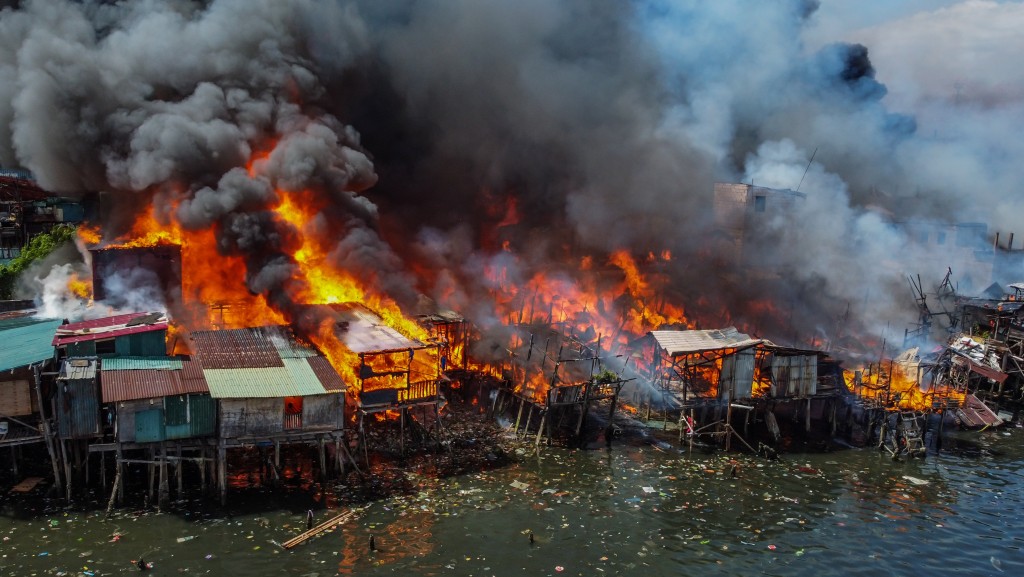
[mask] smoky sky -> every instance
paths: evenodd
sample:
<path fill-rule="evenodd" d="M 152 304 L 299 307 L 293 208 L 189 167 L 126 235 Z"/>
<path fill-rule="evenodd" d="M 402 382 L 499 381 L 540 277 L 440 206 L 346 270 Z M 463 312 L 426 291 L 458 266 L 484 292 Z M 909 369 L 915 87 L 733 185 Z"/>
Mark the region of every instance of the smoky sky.
<path fill-rule="evenodd" d="M 1021 181 L 1020 138 L 1008 128 L 1022 119 L 1016 72 L 1005 84 L 941 92 L 927 27 L 981 26 L 975 15 L 1018 17 L 1017 7 L 975 0 L 931 10 L 900 12 L 866 1 L 855 25 L 846 25 L 836 2 L 733 0 L 711 2 L 654 0 L 498 0 L 220 1 L 65 2 L 25 1 L 0 17 L 0 162 L 30 170 L 43 187 L 73 196 L 102 191 L 117 204 L 103 230 L 113 239 L 148 207 L 188 228 L 215 228 L 220 251 L 246 258 L 249 288 L 287 303 L 293 268 L 287 248 L 297 234 L 328 230 L 335 238 L 331 259 L 407 305 L 424 293 L 486 325 L 487 271 L 498 263 L 517 281 L 540 269 L 571 275 L 579 254 L 602 256 L 613 250 L 674 251 L 675 297 L 692 302 L 711 298 L 741 317 L 750 290 L 741 270 L 710 268 L 704 256 L 713 232 L 711 210 L 714 181 L 745 182 L 801 190 L 808 198 L 788 219 L 769 224 L 749 257 L 776 274 L 758 290 L 788 307 L 794 336 L 830 332 L 838 315 L 853 306 L 862 326 L 872 331 L 913 306 L 899 288 L 905 274 L 940 275 L 940 259 L 911 248 L 897 223 L 915 219 L 951 223 L 968 219 L 1006 228 L 1024 208 L 1012 185 Z M 279 190 L 304 191 L 325 207 L 305 232 L 272 217 Z M 885 66 L 915 66 L 890 86 Z M 952 47 L 941 47 L 954 62 L 970 59 Z M 496 248 L 503 242 L 514 249 L 515 259 Z M 961 52 L 995 48 L 966 44 Z"/>

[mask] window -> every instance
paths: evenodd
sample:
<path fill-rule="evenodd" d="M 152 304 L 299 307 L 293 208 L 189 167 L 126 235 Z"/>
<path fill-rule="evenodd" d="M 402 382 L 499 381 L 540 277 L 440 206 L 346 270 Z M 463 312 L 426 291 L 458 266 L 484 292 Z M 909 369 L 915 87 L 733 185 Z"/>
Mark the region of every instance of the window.
<path fill-rule="evenodd" d="M 95 345 L 96 349 L 96 355 L 112 355 L 116 353 L 115 343 L 115 339 L 109 339 L 105 340 L 100 340 L 96 341 Z"/>
<path fill-rule="evenodd" d="M 754 211 L 757 213 L 764 213 L 766 210 L 766 196 L 760 195 L 754 196 Z"/>

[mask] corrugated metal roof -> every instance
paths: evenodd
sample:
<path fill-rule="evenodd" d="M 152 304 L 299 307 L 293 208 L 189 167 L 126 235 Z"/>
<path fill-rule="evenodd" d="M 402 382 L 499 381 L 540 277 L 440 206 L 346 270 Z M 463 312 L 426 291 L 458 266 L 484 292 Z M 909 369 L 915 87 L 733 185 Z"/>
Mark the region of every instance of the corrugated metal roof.
<path fill-rule="evenodd" d="M 71 380 L 90 380 L 95 378 L 98 364 L 97 359 L 93 358 L 69 358 L 64 360 L 61 366 L 58 379 Z"/>
<path fill-rule="evenodd" d="M 229 330 L 203 331 L 194 332 L 191 336 L 193 353 L 205 369 L 229 369 L 283 367 L 278 349 L 271 339 L 271 334 L 281 335 L 279 330 L 272 327 L 257 327 Z"/>
<path fill-rule="evenodd" d="M 102 359 L 101 367 L 101 371 L 129 370 L 181 370 L 183 367 L 183 360 L 169 357 L 111 357 Z"/>
<path fill-rule="evenodd" d="M 205 369 L 204 372 L 212 398 L 262 398 L 324 394 L 326 391 L 305 359 L 285 359 L 280 367 L 220 369 Z"/>
<path fill-rule="evenodd" d="M 29 309 L 25 310 L 20 310 L 0 312 L 0 331 L 16 328 L 23 326 L 31 325 L 52 320 L 41 318 L 35 316 L 37 312 L 35 309 Z"/>
<path fill-rule="evenodd" d="M 709 330 L 664 331 L 655 331 L 651 332 L 658 345 L 672 356 L 716 350 L 747 348 L 765 342 L 761 339 L 751 339 L 748 335 L 738 332 L 734 326 L 723 329 Z"/>
<path fill-rule="evenodd" d="M 124 335 L 154 331 L 165 330 L 169 327 L 165 314 L 160 312 L 150 313 L 142 313 L 132 313 L 62 325 L 57 330 L 52 342 L 52 346 L 63 346 L 68 344 L 116 337 Z"/>
<path fill-rule="evenodd" d="M 103 369 L 100 374 L 103 403 L 160 397 L 192 393 L 204 393 L 209 391 L 208 385 L 199 372 L 200 379 L 195 378 L 195 371 L 156 369 L 126 369 L 106 370 L 107 358 L 103 364 Z M 178 364 L 182 367 L 186 364 L 179 360 Z"/>
<path fill-rule="evenodd" d="M 0 331 L 0 340 L 4 343 L 0 350 L 0 371 L 22 367 L 54 357 L 54 351 L 51 342 L 54 332 L 61 322 L 57 319 L 41 322 Z"/>
<path fill-rule="evenodd" d="M 329 392 L 345 392 L 346 386 L 342 379 L 331 364 L 327 358 L 318 356 L 306 359 L 308 363 L 324 388 Z"/>

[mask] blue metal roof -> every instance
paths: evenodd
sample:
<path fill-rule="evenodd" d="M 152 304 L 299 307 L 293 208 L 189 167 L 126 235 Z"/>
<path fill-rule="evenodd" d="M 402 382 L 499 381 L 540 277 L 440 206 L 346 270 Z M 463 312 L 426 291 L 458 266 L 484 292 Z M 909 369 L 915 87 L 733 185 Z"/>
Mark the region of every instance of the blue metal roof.
<path fill-rule="evenodd" d="M 0 349 L 0 371 L 12 369 L 30 365 L 54 357 L 54 349 L 51 343 L 56 330 L 61 324 L 61 320 L 50 320 L 30 325 L 18 327 L 0 331 L 0 341 L 3 345 Z"/>

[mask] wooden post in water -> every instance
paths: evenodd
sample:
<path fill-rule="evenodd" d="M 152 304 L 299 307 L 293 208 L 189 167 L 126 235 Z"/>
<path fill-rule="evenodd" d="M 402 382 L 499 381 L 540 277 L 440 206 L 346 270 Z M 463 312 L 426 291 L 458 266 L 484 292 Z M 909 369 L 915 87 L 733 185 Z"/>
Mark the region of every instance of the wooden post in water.
<path fill-rule="evenodd" d="M 328 476 L 326 468 L 326 461 L 325 446 L 324 437 L 322 434 L 318 436 L 319 455 L 320 471 L 320 476 L 322 480 L 326 480 Z"/>
<path fill-rule="evenodd" d="M 178 499 L 183 499 L 183 474 L 182 467 L 183 463 L 181 442 L 179 440 L 176 444 L 176 456 L 177 458 L 175 470 L 176 478 L 176 490 Z"/>
<path fill-rule="evenodd" d="M 158 509 L 162 509 L 167 503 L 169 499 L 169 484 L 167 466 L 167 456 L 166 443 L 161 440 L 160 447 L 160 457 L 158 462 L 159 474 L 158 499 Z"/>
<path fill-rule="evenodd" d="M 118 439 L 115 449 L 116 451 L 115 456 L 116 460 L 114 488 L 117 496 L 117 503 L 120 504 L 123 500 L 124 489 L 123 484 L 122 470 L 124 466 L 123 462 L 122 445 Z"/>
<path fill-rule="evenodd" d="M 220 500 L 222 506 L 226 504 L 227 486 L 227 480 L 226 449 L 223 440 L 219 440 L 217 453 L 218 485 Z"/>
<path fill-rule="evenodd" d="M 35 388 L 36 399 L 39 407 L 41 420 L 42 429 L 54 474 L 54 484 L 58 491 L 62 488 L 62 483 L 56 450 L 52 431 L 49 424 L 49 419 L 46 418 L 41 390 L 41 382 L 40 365 L 34 363 L 32 366 Z"/>

